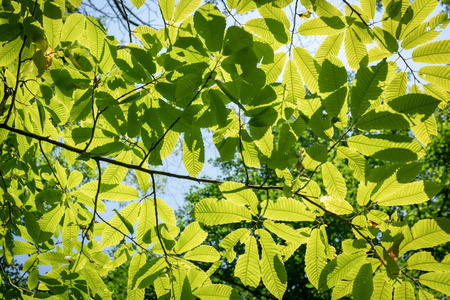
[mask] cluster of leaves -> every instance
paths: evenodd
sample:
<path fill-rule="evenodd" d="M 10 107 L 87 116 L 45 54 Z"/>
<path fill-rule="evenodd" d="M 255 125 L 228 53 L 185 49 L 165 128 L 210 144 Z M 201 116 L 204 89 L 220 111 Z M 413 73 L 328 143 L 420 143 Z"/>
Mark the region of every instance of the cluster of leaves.
<path fill-rule="evenodd" d="M 306 244 L 305 269 L 309 282 L 320 291 L 332 290 L 333 300 L 351 294 L 355 299 L 432 298 L 434 293 L 450 294 L 450 255 L 438 263 L 429 251 L 418 251 L 450 242 L 450 220 L 441 217 L 420 220 L 413 224 L 399 218 L 403 206 L 421 204 L 437 196 L 442 187 L 434 182 L 417 180 L 431 135 L 437 135 L 435 109 L 446 109 L 450 98 L 450 66 L 442 65 L 450 61 L 450 40 L 430 42 L 450 23 L 446 12 L 427 19 L 439 3 L 435 0 L 383 1 L 382 27 L 376 26 L 376 0 L 361 1 L 361 7 L 345 2 L 345 14 L 325 0 L 277 1 L 227 1 L 225 10 L 243 14 L 255 10 L 262 16 L 231 27 L 219 9 L 210 3 L 200 6 L 202 0 L 158 1 L 165 25 L 161 30 L 141 25 L 130 32 L 140 43 L 119 44 L 94 17 L 66 13 L 64 0 L 2 1 L 0 32 L 1 43 L 0 130 L 1 240 L 2 254 L 7 263 L 12 263 L 16 255 L 30 255 L 22 267 L 27 276 L 27 286 L 5 291 L 5 298 L 112 298 L 102 277 L 128 261 L 127 298 L 143 299 L 146 287 L 152 285 L 159 299 L 240 299 L 239 291 L 230 286 L 212 283 L 210 277 L 224 263 L 236 261 L 234 274 L 244 286 L 257 287 L 262 284 L 275 298 L 283 298 L 288 281 L 285 263 L 302 244 Z M 201 199 L 191 211 L 194 220 L 181 231 L 173 211 L 157 194 L 155 175 L 216 184 L 222 197 Z M 198 178 L 205 160 L 204 130 L 213 131 L 213 142 L 224 162 L 240 156 L 246 175 L 245 183 Z M 421 84 L 413 71 L 414 83 L 407 94 L 408 74 L 397 70 L 396 60 L 401 59 L 412 72 L 400 51 L 414 48 L 413 61 L 427 64 L 416 73 L 428 84 Z M 183 148 L 183 163 L 190 176 L 155 170 L 180 142 Z M 326 216 L 351 229 L 353 237 L 340 241 L 339 253 L 328 241 Z M 237 228 L 219 242 L 220 251 L 204 242 L 213 226 L 236 223 Z M 327 36 L 313 57 L 306 49 L 294 45 L 294 34 Z M 277 174 L 278 183 L 250 182 L 249 169 L 262 166 Z M 283 9 L 288 5 L 304 7 L 306 20 L 299 27 L 288 19 Z M 128 203 L 109 221 L 100 214 L 107 211 L 104 200 Z M 315 133 L 319 142 L 295 151 L 297 141 L 305 130 Z M 347 162 L 358 185 L 349 192 L 340 163 Z M 350 88 L 344 63 L 337 57 L 343 44 L 348 65 L 357 73 Z M 122 183 L 130 172 L 137 178 L 138 187 Z M 97 180 L 85 179 L 81 170 L 96 170 Z M 52 270 L 41 276 L 40 265 L 50 265 Z M 389 162 L 373 168 L 368 159 Z M 112 259 L 105 252 L 112 246 L 118 247 Z M 57 152 L 65 156 L 65 164 L 53 159 Z M 387 214 L 379 207 L 393 207 L 394 213 Z M 139 9 L 144 0 L 131 1 Z"/>

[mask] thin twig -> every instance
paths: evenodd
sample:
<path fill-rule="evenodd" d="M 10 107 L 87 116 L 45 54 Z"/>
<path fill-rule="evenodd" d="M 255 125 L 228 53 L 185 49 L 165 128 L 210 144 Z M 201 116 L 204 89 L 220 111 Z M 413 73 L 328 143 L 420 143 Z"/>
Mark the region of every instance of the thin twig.
<path fill-rule="evenodd" d="M 355 13 L 359 18 L 362 22 L 364 24 L 369 27 L 369 25 L 367 23 L 363 18 L 361 14 L 356 10 L 345 0 L 342 1 L 352 10 L 352 13 Z"/>
<path fill-rule="evenodd" d="M 120 0 L 123 11 L 123 14 L 127 22 L 127 24 L 129 36 L 130 43 L 132 43 L 132 32 L 130 27 L 130 23 L 127 12 L 126 11 L 123 1 L 124 0 Z"/>
<path fill-rule="evenodd" d="M 297 15 L 298 0 L 296 0 L 295 4 L 293 22 L 293 27 L 291 33 L 291 41 L 289 49 L 289 55 L 291 55 L 291 50 L 293 46 L 293 38 L 295 30 Z"/>
<path fill-rule="evenodd" d="M 98 112 L 98 113 L 94 119 L 93 127 L 92 130 L 91 135 L 89 140 L 86 144 L 85 149 L 84 147 L 83 153 L 84 151 L 85 153 L 91 144 L 93 140 L 97 123 L 100 116 L 108 107 L 107 107 L 102 110 Z"/>
<path fill-rule="evenodd" d="M 94 210 L 93 215 L 88 227 L 87 228 L 84 235 L 82 235 L 81 248 L 80 253 L 84 253 L 83 250 L 84 242 L 86 237 L 89 233 L 89 231 L 95 222 L 95 217 L 97 214 L 97 205 L 100 192 L 101 188 L 101 178 L 102 176 L 100 162 L 98 159 L 96 161 L 99 174 L 98 179 L 98 184 L 96 193 L 94 199 Z"/>
<path fill-rule="evenodd" d="M 401 52 L 397 52 L 398 56 L 402 59 L 406 66 L 410 71 L 414 78 L 415 83 L 416 81 L 421 84 L 422 84 L 422 82 L 418 80 L 414 73 L 414 71 L 409 65 L 405 59 L 400 53 Z"/>
<path fill-rule="evenodd" d="M 56 173 L 51 165 L 51 164 L 43 149 L 42 145 L 42 141 L 39 141 L 39 145 L 41 152 L 45 159 L 47 163 L 50 168 L 53 175 L 57 182 L 57 183 L 60 187 L 63 192 L 64 190 L 64 188 L 59 180 L 57 175 L 56 174 Z"/>
<path fill-rule="evenodd" d="M 157 236 L 162 248 L 167 265 L 170 267 L 171 265 L 168 259 L 168 255 L 161 237 L 159 229 L 158 212 L 157 204 L 156 187 L 155 179 L 153 174 L 151 174 L 151 176 L 153 188 L 154 207 L 155 211 L 156 229 Z"/>
<path fill-rule="evenodd" d="M 235 18 L 235 17 L 228 8 L 225 2 L 223 1 L 225 0 L 222 0 L 222 3 L 227 12 L 228 12 L 229 16 L 231 16 L 235 21 L 235 22 L 241 26 L 243 25 Z"/>

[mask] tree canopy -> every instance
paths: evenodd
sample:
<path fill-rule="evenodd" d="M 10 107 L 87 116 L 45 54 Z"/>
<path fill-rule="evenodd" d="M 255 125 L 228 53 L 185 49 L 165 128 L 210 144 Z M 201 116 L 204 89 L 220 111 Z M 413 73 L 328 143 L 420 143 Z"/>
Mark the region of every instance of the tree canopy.
<path fill-rule="evenodd" d="M 450 294 L 450 221 L 444 200 L 448 198 L 448 175 L 434 176 L 432 169 L 448 168 L 443 151 L 428 145 L 436 143 L 448 148 L 448 125 L 439 132 L 437 123 L 447 122 L 450 85 L 450 41 L 439 37 L 450 21 L 446 12 L 435 13 L 440 1 L 362 0 L 357 4 L 345 1 L 338 7 L 324 0 L 241 0 L 202 4 L 202 0 L 158 0 L 159 12 L 164 24 L 160 29 L 132 23 L 122 0 L 114 0 L 127 23 L 129 43 L 122 43 L 108 34 L 99 19 L 76 12 L 82 0 L 3 0 L 0 9 L 0 206 L 0 244 L 3 262 L 10 264 L 26 255 L 21 274 L 13 277 L 1 266 L 3 298 L 112 299 L 114 291 L 107 288 L 112 272 L 127 263 L 127 299 L 143 299 L 148 287 L 161 299 L 239 299 L 252 297 L 259 288 L 263 297 L 283 299 L 296 268 L 305 266 L 297 283 L 308 285 L 334 299 L 350 296 L 356 299 L 431 299 Z M 213 189 L 191 202 L 189 217 L 176 214 L 161 196 L 156 176 L 209 184 Z M 241 165 L 242 176 L 198 177 L 205 164 L 205 144 L 213 142 L 223 162 Z M 188 175 L 158 169 L 179 145 L 182 149 L 182 162 Z M 301 45 L 302 36 L 323 37 L 315 54 Z M 144 0 L 130 0 L 137 9 L 145 9 Z M 124 204 L 120 210 L 111 208 L 110 201 Z M 215 273 L 234 277 L 220 280 Z M 26 277 L 26 286 L 14 281 Z M 238 16 L 248 14 L 244 23 Z M 104 216 L 113 211 L 112 219 Z M 124 179 L 135 178 L 135 184 Z"/>

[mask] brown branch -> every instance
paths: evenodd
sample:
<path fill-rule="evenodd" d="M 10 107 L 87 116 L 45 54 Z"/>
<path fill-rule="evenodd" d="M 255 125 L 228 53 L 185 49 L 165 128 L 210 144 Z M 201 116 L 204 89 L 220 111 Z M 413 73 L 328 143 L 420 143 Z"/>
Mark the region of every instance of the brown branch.
<path fill-rule="evenodd" d="M 235 22 L 241 26 L 243 25 L 235 18 L 235 17 L 228 8 L 225 2 L 223 1 L 225 0 L 221 0 L 224 7 L 228 13 L 230 17 L 231 16 L 235 21 Z"/>
<path fill-rule="evenodd" d="M 362 15 L 356 10 L 345 0 L 342 1 L 352 10 L 352 13 L 355 13 L 359 18 L 362 22 L 363 24 L 369 27 L 369 26 L 366 21 L 362 18 Z"/>
<path fill-rule="evenodd" d="M 171 265 L 168 259 L 168 255 L 163 242 L 161 236 L 159 229 L 158 212 L 157 204 L 156 187 L 155 179 L 153 174 L 151 174 L 151 177 L 153 188 L 154 207 L 155 211 L 156 229 L 157 236 L 162 248 L 167 265 L 170 267 Z"/>
<path fill-rule="evenodd" d="M 107 107 L 99 112 L 98 113 L 94 119 L 93 127 L 92 130 L 91 135 L 89 140 L 86 144 L 85 148 L 84 148 L 83 152 L 86 152 L 88 148 L 91 144 L 93 140 L 97 123 L 100 116 L 108 107 Z"/>
<path fill-rule="evenodd" d="M 185 175 L 155 170 L 146 169 L 138 165 L 134 165 L 118 161 L 105 157 L 95 155 L 73 146 L 68 145 L 64 143 L 54 140 L 48 137 L 41 136 L 36 134 L 12 127 L 5 124 L 0 124 L 0 128 L 5 129 L 18 134 L 25 136 L 30 137 L 39 141 L 44 141 L 54 145 L 72 152 L 89 156 L 97 160 L 111 164 L 116 165 L 150 174 L 158 175 L 181 179 L 195 181 L 199 183 L 216 184 L 220 184 L 226 181 L 212 179 L 202 178 L 197 178 Z M 283 190 L 283 186 L 268 186 L 250 185 L 249 183 L 248 187 L 253 189 L 262 190 L 270 190 L 274 189 L 279 190 Z"/>
<path fill-rule="evenodd" d="M 398 56 L 402 59 L 406 66 L 410 71 L 413 77 L 415 82 L 417 81 L 417 82 L 421 84 L 423 83 L 419 80 L 417 78 L 414 73 L 414 71 L 409 65 L 406 60 L 400 53 L 401 52 L 397 52 Z"/>
<path fill-rule="evenodd" d="M 293 46 L 293 38 L 295 30 L 296 22 L 297 9 L 298 5 L 298 0 L 296 0 L 295 4 L 293 22 L 293 27 L 291 33 L 291 42 L 289 48 L 289 54 L 291 54 L 291 50 Z"/>

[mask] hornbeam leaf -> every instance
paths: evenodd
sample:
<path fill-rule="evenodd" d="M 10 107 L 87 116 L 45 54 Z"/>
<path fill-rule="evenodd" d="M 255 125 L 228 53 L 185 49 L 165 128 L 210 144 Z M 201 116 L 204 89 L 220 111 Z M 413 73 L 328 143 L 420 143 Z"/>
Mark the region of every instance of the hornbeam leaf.
<path fill-rule="evenodd" d="M 335 35 L 326 37 L 317 50 L 314 57 L 316 61 L 321 65 L 324 60 L 324 59 L 330 55 L 337 56 L 338 56 L 344 37 L 344 33 L 340 33 Z"/>
<path fill-rule="evenodd" d="M 276 201 L 268 200 L 261 202 L 261 208 L 264 217 L 272 220 L 283 221 L 289 221 L 293 222 L 298 221 L 315 221 L 315 215 L 312 211 L 307 211 L 305 205 L 299 201 L 292 198 L 280 197 Z"/>
<path fill-rule="evenodd" d="M 61 41 L 65 41 L 72 42 L 76 41 L 83 33 L 85 29 L 85 16 L 80 14 L 71 14 L 66 20 L 62 28 L 61 37 Z"/>
<path fill-rule="evenodd" d="M 291 227 L 283 223 L 276 223 L 270 220 L 266 219 L 263 223 L 265 228 L 273 233 L 279 237 L 289 242 L 300 244 L 304 243 L 307 241 L 307 237 L 306 237 L 299 231 L 298 231 Z"/>
<path fill-rule="evenodd" d="M 450 220 L 443 218 L 436 218 L 434 219 L 426 219 L 418 221 L 411 229 L 412 236 L 407 237 L 400 243 L 399 250 L 399 257 L 408 251 L 420 249 L 433 247 L 450 241 Z"/>
<path fill-rule="evenodd" d="M 327 263 L 320 275 L 319 282 L 319 290 L 324 291 L 329 289 L 333 287 L 342 279 L 354 268 L 358 267 L 363 261 L 366 257 L 366 253 L 362 251 L 354 254 L 343 253 L 339 255 L 335 258 Z"/>
<path fill-rule="evenodd" d="M 159 6 L 160 8 L 164 19 L 167 21 L 171 19 L 174 11 L 175 5 L 175 0 L 159 0 Z"/>
<path fill-rule="evenodd" d="M 356 118 L 360 116 L 373 105 L 377 104 L 381 104 L 380 96 L 395 74 L 396 68 L 395 64 L 389 63 L 384 60 L 375 66 L 369 67 L 363 67 L 359 69 L 355 77 L 354 86 L 351 91 L 351 98 L 350 104 L 352 116 Z"/>
<path fill-rule="evenodd" d="M 253 213 L 257 215 L 258 209 L 258 199 L 254 192 L 243 184 L 236 182 L 229 181 L 224 183 L 219 186 L 220 190 L 227 200 L 239 205 L 247 205 L 251 208 Z"/>
<path fill-rule="evenodd" d="M 446 272 L 432 272 L 424 274 L 419 277 L 419 282 L 427 286 L 448 296 L 450 295 L 450 272 L 448 271 Z"/>
<path fill-rule="evenodd" d="M 345 18 L 336 16 L 330 17 L 324 17 L 316 18 L 308 20 L 300 25 L 298 31 L 301 35 L 308 36 L 312 36 L 310 35 L 316 36 L 325 35 L 329 36 L 338 34 L 346 30 L 348 26 L 346 23 Z"/>
<path fill-rule="evenodd" d="M 196 261 L 207 262 L 212 263 L 217 261 L 220 259 L 220 255 L 218 251 L 213 247 L 208 245 L 200 245 L 200 246 L 194 249 L 189 251 L 184 255 L 184 259 L 186 259 Z"/>
<path fill-rule="evenodd" d="M 318 92 L 318 79 L 320 70 L 320 66 L 309 53 L 306 49 L 300 47 L 296 47 L 293 51 L 294 55 L 294 60 L 297 66 L 306 85 L 311 92 L 314 93 Z"/>
<path fill-rule="evenodd" d="M 385 135 L 382 134 L 378 135 L 366 135 L 368 136 L 361 135 L 353 136 L 348 139 L 348 146 L 364 155 L 371 156 L 374 158 L 395 162 L 404 162 L 413 161 L 419 159 L 425 155 L 425 152 L 418 142 L 409 137 L 398 135 Z"/>
<path fill-rule="evenodd" d="M 373 284 L 372 265 L 371 263 L 367 263 L 362 265 L 354 281 L 353 286 L 353 295 L 355 299 L 370 300 L 373 292 Z"/>
<path fill-rule="evenodd" d="M 361 67 L 366 67 L 368 63 L 368 54 L 366 46 L 362 43 L 354 29 L 350 28 L 346 32 L 344 40 L 345 51 L 348 63 L 353 70 L 357 70 Z"/>
<path fill-rule="evenodd" d="M 259 257 L 258 248 L 256 240 L 254 236 L 249 236 L 245 242 L 245 253 L 241 255 L 238 259 L 236 265 L 234 275 L 240 279 L 245 286 L 251 286 L 256 288 L 259 284 L 261 276 L 259 261 Z"/>
<path fill-rule="evenodd" d="M 204 154 L 205 156 L 204 149 L 203 140 L 201 132 L 197 129 L 190 132 L 186 132 L 184 136 L 183 147 L 183 163 L 186 169 L 191 176 L 195 177 L 199 174 L 203 167 L 204 163 Z"/>
<path fill-rule="evenodd" d="M 202 243 L 207 237 L 208 233 L 203 230 L 200 226 L 198 222 L 193 222 L 188 225 L 181 234 L 175 246 L 174 251 L 179 254 L 186 252 L 196 247 Z"/>
<path fill-rule="evenodd" d="M 127 226 L 116 214 L 108 223 L 112 226 L 108 226 L 103 230 L 102 237 L 102 245 L 103 247 L 115 245 L 121 241 L 124 237 L 122 232 L 128 232 Z M 120 211 L 120 213 L 123 217 L 123 218 L 127 219 L 130 224 L 134 226 L 139 214 L 140 207 L 139 203 L 134 202 L 130 204 Z M 116 230 L 120 230 L 120 232 Z"/>
<path fill-rule="evenodd" d="M 419 252 L 415 253 L 408 259 L 407 264 L 407 269 L 426 271 L 446 271 L 450 270 L 450 262 L 443 261 L 442 263 L 437 262 L 430 252 L 423 251 L 425 252 Z"/>
<path fill-rule="evenodd" d="M 450 62 L 450 40 L 442 40 L 439 41 L 428 43 L 417 48 L 413 51 L 412 57 L 415 62 L 437 64 L 442 64 Z"/>
<path fill-rule="evenodd" d="M 379 273 L 374 276 L 373 280 L 373 284 L 374 288 L 372 296 L 374 300 L 391 300 L 392 298 L 393 287 L 388 282 L 388 280 L 383 273 Z"/>
<path fill-rule="evenodd" d="M 213 284 L 209 285 L 204 285 L 196 289 L 192 294 L 197 297 L 201 300 L 236 300 L 241 299 L 238 292 L 231 287 L 223 284 Z"/>
<path fill-rule="evenodd" d="M 211 3 L 207 3 L 201 7 L 195 12 L 194 17 L 194 26 L 197 32 L 205 41 L 206 46 L 211 52 L 220 51 L 222 47 L 223 38 L 226 25 L 226 20 L 218 8 Z"/>
<path fill-rule="evenodd" d="M 404 281 L 400 283 L 402 284 L 396 285 L 394 292 L 394 300 L 415 300 L 414 288 L 412 284 L 408 281 Z"/>
<path fill-rule="evenodd" d="M 194 12 L 201 3 L 201 0 L 180 0 L 177 4 L 173 17 L 173 22 L 177 23 L 181 21 L 189 15 Z"/>
<path fill-rule="evenodd" d="M 326 191 L 334 198 L 338 200 L 344 200 L 347 193 L 347 189 L 345 181 L 338 169 L 330 162 L 327 162 L 322 165 L 322 171 L 323 181 Z"/>
<path fill-rule="evenodd" d="M 195 205 L 193 212 L 193 217 L 198 221 L 207 225 L 217 225 L 222 224 L 235 223 L 243 221 L 250 222 L 251 220 L 251 214 L 248 209 L 243 206 L 237 205 L 230 201 L 224 200 L 219 200 L 212 198 L 205 198 Z"/>
<path fill-rule="evenodd" d="M 349 214 L 353 212 L 353 207 L 346 200 L 342 199 L 337 199 L 331 196 L 322 196 L 320 200 L 324 205 L 327 210 L 338 215 L 340 215 Z"/>
<path fill-rule="evenodd" d="M 434 10 L 438 4 L 439 1 L 435 0 L 415 0 L 408 9 L 405 13 L 405 17 L 407 21 L 405 21 L 406 24 L 401 24 L 401 32 L 399 40 L 402 40 L 412 31 L 426 19 Z M 413 15 L 410 18 L 409 15 Z"/>
<path fill-rule="evenodd" d="M 420 69 L 418 73 L 420 77 L 433 84 L 447 91 L 450 91 L 450 66 L 425 66 Z"/>
<path fill-rule="evenodd" d="M 308 278 L 311 284 L 313 284 L 317 289 L 319 286 L 319 281 L 320 275 L 326 264 L 327 260 L 325 253 L 325 245 L 324 245 L 321 237 L 321 233 L 319 229 L 313 229 L 310 237 L 307 243 L 305 258 L 305 271 Z"/>
<path fill-rule="evenodd" d="M 271 236 L 265 229 L 259 229 L 255 232 L 260 235 L 259 241 L 262 247 L 260 265 L 262 281 L 263 281 L 264 285 L 273 295 L 279 299 L 283 297 L 287 287 L 287 275 L 285 267 L 282 261 L 281 256 L 276 245 Z"/>
<path fill-rule="evenodd" d="M 404 185 L 401 189 L 387 197 L 380 200 L 376 203 L 381 206 L 407 205 L 421 203 L 427 201 L 437 195 L 441 191 L 442 187 L 439 185 L 432 182 L 417 181 Z"/>

